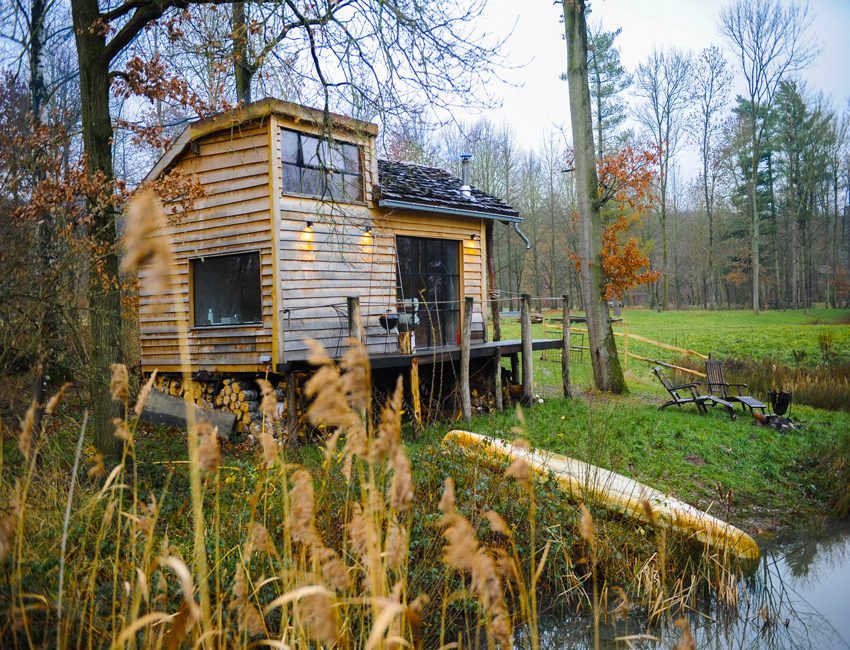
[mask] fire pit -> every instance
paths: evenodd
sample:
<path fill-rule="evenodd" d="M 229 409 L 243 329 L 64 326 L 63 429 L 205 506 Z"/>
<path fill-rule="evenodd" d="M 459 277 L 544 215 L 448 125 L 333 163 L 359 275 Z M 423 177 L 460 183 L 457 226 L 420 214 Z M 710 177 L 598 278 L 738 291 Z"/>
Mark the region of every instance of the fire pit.
<path fill-rule="evenodd" d="M 779 416 L 784 416 L 790 406 L 792 399 L 792 393 L 784 391 L 769 391 L 768 396 L 772 407 L 773 413 Z"/>
<path fill-rule="evenodd" d="M 784 391 L 769 391 L 768 396 L 773 412 L 771 415 L 767 415 L 755 414 L 758 422 L 763 426 L 770 426 L 780 432 L 796 429 L 799 428 L 789 418 L 784 417 L 790 406 L 792 399 L 792 393 Z"/>

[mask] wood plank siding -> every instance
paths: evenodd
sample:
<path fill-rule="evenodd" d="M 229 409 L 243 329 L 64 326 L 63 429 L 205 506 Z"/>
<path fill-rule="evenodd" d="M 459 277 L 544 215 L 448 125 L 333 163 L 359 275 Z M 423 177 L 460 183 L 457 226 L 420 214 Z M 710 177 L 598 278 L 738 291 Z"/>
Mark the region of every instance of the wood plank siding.
<path fill-rule="evenodd" d="M 366 200 L 361 204 L 328 204 L 312 199 L 283 195 L 276 189 L 282 186 L 282 164 L 277 164 L 272 170 L 276 204 L 279 304 L 282 316 L 278 362 L 304 360 L 308 355 L 307 338 L 318 340 L 333 355 L 341 354 L 348 345 L 346 298 L 352 296 L 359 297 L 369 353 L 375 355 L 398 352 L 397 337 L 388 336 L 377 319 L 388 310 L 396 311 L 396 235 L 453 239 L 462 245 L 461 294 L 474 296 L 473 339 L 484 340 L 484 315 L 482 309 L 485 281 L 485 268 L 482 245 L 485 230 L 481 219 L 457 218 L 431 213 L 377 210 L 371 204 L 373 187 L 377 180 L 377 164 L 373 137 L 363 137 L 356 133 L 339 134 L 338 139 L 361 146 Z M 272 138 L 274 159 L 280 160 L 280 136 Z M 275 126 L 278 130 L 297 127 L 278 117 Z M 315 133 L 301 125 L 300 130 Z"/>
<path fill-rule="evenodd" d="M 206 194 L 194 203 L 192 210 L 176 216 L 166 233 L 173 241 L 177 265 L 172 294 L 155 295 L 146 286 L 147 273 L 140 272 L 140 312 L 142 369 L 146 372 L 154 370 L 173 371 L 180 368 L 178 317 L 187 323 L 189 353 L 192 370 L 225 371 L 255 371 L 262 366 L 260 359 L 273 354 L 274 318 L 273 295 L 275 269 L 271 233 L 271 207 L 269 185 L 269 123 L 265 120 L 241 125 L 199 138 L 195 152 L 187 151 L 174 162 L 184 173 L 195 176 L 203 185 Z M 259 252 L 262 290 L 262 323 L 255 325 L 192 328 L 190 280 L 191 259 L 199 257 L 249 251 Z"/>
<path fill-rule="evenodd" d="M 264 368 L 263 358 L 270 358 L 274 367 L 282 363 L 307 359 L 307 338 L 319 340 L 331 354 L 342 354 L 348 339 L 346 298 L 359 296 L 370 355 L 398 354 L 397 338 L 388 338 L 378 321 L 379 315 L 396 310 L 396 236 L 439 238 L 458 241 L 460 249 L 460 297 L 474 297 L 472 341 L 483 342 L 486 337 L 486 308 L 485 229 L 483 219 L 415 211 L 378 209 L 373 203 L 373 188 L 379 180 L 375 145 L 376 127 L 351 120 L 335 123 L 334 139 L 360 146 L 364 189 L 362 202 L 333 204 L 313 198 L 282 193 L 281 130 L 288 129 L 319 135 L 321 120 L 279 102 L 271 109 L 252 108 L 249 121 L 233 122 L 218 118 L 222 126 L 215 131 L 203 121 L 194 135 L 180 137 L 180 152 L 169 151 L 150 173 L 156 175 L 175 165 L 198 179 L 206 191 L 189 212 L 178 215 L 167 230 L 176 251 L 177 267 L 171 294 L 153 294 L 146 272 L 140 272 L 140 309 L 142 370 L 172 372 L 180 370 L 179 318 L 187 323 L 191 369 L 215 372 L 255 372 Z M 259 253 L 262 294 L 260 324 L 239 326 L 192 327 L 191 260 L 204 256 L 251 251 Z"/>

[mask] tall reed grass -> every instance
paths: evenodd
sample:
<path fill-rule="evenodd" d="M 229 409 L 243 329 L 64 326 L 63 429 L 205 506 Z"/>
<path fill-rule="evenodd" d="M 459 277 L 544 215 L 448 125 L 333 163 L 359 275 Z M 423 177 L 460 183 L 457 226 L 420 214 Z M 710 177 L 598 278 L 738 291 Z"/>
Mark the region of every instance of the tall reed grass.
<path fill-rule="evenodd" d="M 261 381 L 264 424 L 253 462 L 243 459 L 238 467 L 224 464 L 217 430 L 205 423 L 189 421 L 186 459 L 164 467 L 150 462 L 145 432 L 136 419 L 154 381 L 152 376 L 132 401 L 125 366 L 113 366 L 112 397 L 124 407 L 124 417 L 115 419 L 115 435 L 124 442 L 121 461 L 111 466 L 87 443 L 86 415 L 58 409 L 64 388 L 52 397 L 42 432 L 33 432 L 32 407 L 17 433 L 19 449 L 0 454 L 0 646 L 22 648 L 292 648 L 513 647 L 516 626 L 528 625 L 521 645 L 537 649 L 540 601 L 590 609 L 596 622 L 627 608 L 630 601 L 647 605 L 655 617 L 692 606 L 697 590 L 727 585 L 738 574 L 726 558 L 709 556 L 689 541 L 649 535 L 617 517 L 598 518 L 560 498 L 554 481 L 534 482 L 520 462 L 496 474 L 434 444 L 412 451 L 402 440 L 402 383 L 384 405 L 373 404 L 369 361 L 363 347 L 353 340 L 338 364 L 316 344 L 311 350 L 316 372 L 306 387 L 310 422 L 328 432 L 321 453 L 287 449 L 271 384 Z M 131 242 L 124 269 L 131 270 L 152 257 L 162 283 L 171 276 L 169 245 L 134 219 L 162 220 L 161 207 L 149 196 L 135 201 L 127 232 L 144 233 Z M 608 593 L 618 594 L 618 608 L 609 609 Z"/>
<path fill-rule="evenodd" d="M 731 376 L 747 384 L 751 393 L 766 399 L 768 391 L 777 390 L 793 391 L 793 402 L 824 409 L 850 411 L 850 364 L 837 362 L 828 357 L 828 361 L 816 366 L 802 366 L 794 367 L 768 359 L 731 359 L 724 362 L 728 381 L 732 381 Z"/>

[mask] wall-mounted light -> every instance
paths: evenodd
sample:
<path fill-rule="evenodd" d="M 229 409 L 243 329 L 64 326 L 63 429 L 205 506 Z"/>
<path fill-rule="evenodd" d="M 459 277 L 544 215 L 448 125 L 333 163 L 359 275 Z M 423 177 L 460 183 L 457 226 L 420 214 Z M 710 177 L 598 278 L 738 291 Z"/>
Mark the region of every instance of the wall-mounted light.
<path fill-rule="evenodd" d="M 478 234 L 476 233 L 472 233 L 474 234 L 471 234 L 470 238 L 472 241 L 476 241 L 478 238 Z"/>
<path fill-rule="evenodd" d="M 364 229 L 364 233 L 368 236 L 371 236 L 372 234 L 372 226 L 370 225 L 366 225 Z"/>
<path fill-rule="evenodd" d="M 304 228 L 308 231 L 312 231 L 314 222 L 311 220 L 307 220 L 306 223 L 306 228 Z"/>

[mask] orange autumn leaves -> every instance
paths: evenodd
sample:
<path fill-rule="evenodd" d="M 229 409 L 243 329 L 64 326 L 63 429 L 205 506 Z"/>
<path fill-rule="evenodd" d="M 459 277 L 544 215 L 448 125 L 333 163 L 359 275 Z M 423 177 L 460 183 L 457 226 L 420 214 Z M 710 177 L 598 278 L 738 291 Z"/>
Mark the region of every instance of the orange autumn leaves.
<path fill-rule="evenodd" d="M 625 291 L 636 286 L 656 281 L 661 273 L 650 269 L 650 262 L 637 236 L 626 237 L 631 225 L 638 222 L 643 215 L 653 208 L 656 197 L 653 191 L 659 153 L 653 148 L 638 149 L 628 145 L 614 153 L 607 155 L 597 162 L 599 189 L 599 207 L 605 218 L 611 222 L 603 229 L 601 254 L 604 277 L 603 296 L 606 300 L 623 297 Z M 581 259 L 575 252 L 568 256 L 579 272 Z"/>

